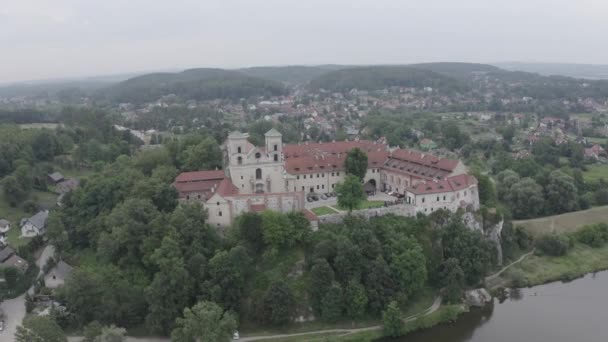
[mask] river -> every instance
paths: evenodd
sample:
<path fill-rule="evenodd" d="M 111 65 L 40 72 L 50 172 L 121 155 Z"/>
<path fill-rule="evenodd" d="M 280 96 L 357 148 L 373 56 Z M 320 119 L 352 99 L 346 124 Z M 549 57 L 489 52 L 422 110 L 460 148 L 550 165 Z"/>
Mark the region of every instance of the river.
<path fill-rule="evenodd" d="M 608 321 L 605 317 L 608 306 L 608 271 L 589 275 L 568 283 L 557 282 L 526 289 L 520 289 L 511 297 L 501 303 L 497 299 L 491 304 L 482 309 L 476 309 L 463 315 L 454 323 L 437 327 L 424 331 L 408 335 L 400 339 L 381 341 L 434 342 L 516 342 L 520 341 L 541 342 L 572 342 L 576 341 L 593 342 L 608 342 Z"/>

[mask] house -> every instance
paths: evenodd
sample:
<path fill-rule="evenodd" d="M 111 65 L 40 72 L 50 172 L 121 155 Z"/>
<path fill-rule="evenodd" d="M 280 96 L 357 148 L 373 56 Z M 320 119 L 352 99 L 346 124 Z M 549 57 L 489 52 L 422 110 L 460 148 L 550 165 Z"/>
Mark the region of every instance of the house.
<path fill-rule="evenodd" d="M 74 268 L 63 261 L 59 261 L 46 275 L 44 279 L 46 288 L 55 289 L 63 285 L 67 279 L 70 275 L 73 269 Z"/>
<path fill-rule="evenodd" d="M 592 147 L 584 149 L 584 155 L 585 157 L 593 159 L 598 160 L 600 156 L 606 156 L 606 150 L 598 144 L 594 144 Z"/>
<path fill-rule="evenodd" d="M 48 178 L 51 183 L 56 184 L 63 181 L 64 180 L 64 176 L 60 173 L 58 172 L 54 172 L 50 174 L 48 174 Z"/>
<path fill-rule="evenodd" d="M 0 219 L 0 234 L 4 234 L 8 232 L 10 229 L 10 222 L 4 219 Z"/>
<path fill-rule="evenodd" d="M 73 191 L 77 188 L 79 184 L 79 180 L 74 178 L 69 178 L 71 179 L 66 179 L 57 183 L 56 187 L 58 192 L 61 194 L 64 194 Z"/>
<path fill-rule="evenodd" d="M 432 140 L 427 138 L 425 138 L 421 140 L 419 144 L 421 149 L 425 151 L 429 151 L 437 148 L 437 144 Z"/>
<path fill-rule="evenodd" d="M 5 247 L 4 249 L 0 250 L 0 268 L 4 268 L 13 267 L 17 269 L 22 272 L 26 271 L 28 267 L 28 262 L 23 259 L 17 255 L 13 249 L 9 247 Z"/>
<path fill-rule="evenodd" d="M 33 216 L 29 218 L 25 218 L 21 220 L 21 224 L 20 224 L 23 237 L 33 237 L 38 235 L 42 235 L 46 232 L 46 228 L 49 212 L 48 210 L 44 210 L 39 212 Z"/>

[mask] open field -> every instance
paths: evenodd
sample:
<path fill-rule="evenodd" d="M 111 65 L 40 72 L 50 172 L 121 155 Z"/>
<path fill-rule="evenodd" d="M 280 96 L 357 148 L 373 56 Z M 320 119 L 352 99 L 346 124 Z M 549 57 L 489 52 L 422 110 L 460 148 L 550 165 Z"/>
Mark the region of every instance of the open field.
<path fill-rule="evenodd" d="M 355 209 L 357 210 L 366 209 L 379 208 L 384 206 L 384 201 L 375 201 L 365 200 Z M 341 210 L 347 211 L 349 209 L 338 206 L 335 207 Z"/>
<path fill-rule="evenodd" d="M 589 273 L 608 269 L 608 245 L 598 248 L 593 248 L 577 242 L 567 255 L 560 257 L 556 257 L 541 255 L 531 255 L 518 264 L 514 265 L 505 272 L 501 276 L 505 284 L 515 280 L 518 287 L 537 285 L 564 279 L 574 279 Z"/>
<path fill-rule="evenodd" d="M 322 207 L 312 208 L 311 211 L 315 213 L 318 216 L 328 215 L 335 214 L 338 212 L 329 207 L 325 206 Z"/>
<path fill-rule="evenodd" d="M 576 231 L 579 228 L 586 225 L 602 222 L 608 222 L 608 206 L 604 206 L 600 207 L 595 207 L 587 210 L 551 216 L 527 220 L 513 221 L 513 224 L 517 226 L 522 226 L 527 230 L 534 235 L 540 235 L 553 232 L 559 233 Z"/>
<path fill-rule="evenodd" d="M 608 181 L 608 165 L 596 165 L 588 167 L 588 170 L 583 173 L 584 180 L 587 182 L 599 181 L 601 179 Z"/>

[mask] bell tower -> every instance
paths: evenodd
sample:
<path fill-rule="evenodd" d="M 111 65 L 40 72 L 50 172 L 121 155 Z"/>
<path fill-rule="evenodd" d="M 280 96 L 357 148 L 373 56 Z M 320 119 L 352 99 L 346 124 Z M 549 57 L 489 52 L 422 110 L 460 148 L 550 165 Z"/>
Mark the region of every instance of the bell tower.
<path fill-rule="evenodd" d="M 277 162 L 282 163 L 282 134 L 274 128 L 265 133 L 265 143 L 266 151 L 269 157 L 271 162 Z"/>

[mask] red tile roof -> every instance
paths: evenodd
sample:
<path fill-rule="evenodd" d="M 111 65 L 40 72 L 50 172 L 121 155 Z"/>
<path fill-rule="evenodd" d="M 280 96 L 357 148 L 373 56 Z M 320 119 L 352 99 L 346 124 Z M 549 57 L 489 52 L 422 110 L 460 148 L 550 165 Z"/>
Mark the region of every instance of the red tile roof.
<path fill-rule="evenodd" d="M 224 197 L 238 194 L 239 190 L 238 189 L 232 182 L 230 178 L 224 178 L 219 185 L 216 192 L 220 194 L 220 195 Z"/>
<path fill-rule="evenodd" d="M 213 180 L 221 179 L 225 178 L 224 171 L 220 170 L 211 170 L 207 171 L 202 171 L 184 172 L 177 176 L 175 182 L 190 182 L 194 181 Z"/>
<path fill-rule="evenodd" d="M 407 191 L 418 195 L 449 192 L 461 190 L 473 185 L 477 184 L 476 178 L 470 175 L 464 174 L 443 179 L 434 181 L 428 181 L 422 182 L 410 187 L 406 188 Z"/>
<path fill-rule="evenodd" d="M 319 220 L 317 215 L 313 212 L 307 209 L 305 209 L 302 211 L 304 215 L 309 221 L 314 222 L 312 221 L 317 221 Z"/>
<path fill-rule="evenodd" d="M 285 168 L 288 173 L 293 174 L 300 174 L 322 172 L 340 171 L 344 170 L 344 165 L 348 151 L 358 147 L 368 154 L 368 167 L 381 167 L 388 156 L 387 148 L 386 144 L 363 140 L 364 141 L 350 141 L 323 143 L 312 143 L 284 146 L 283 151 L 285 159 Z"/>
<path fill-rule="evenodd" d="M 431 154 L 420 152 L 412 150 L 402 149 L 397 149 L 391 153 L 389 158 L 396 159 L 430 167 L 437 168 L 446 171 L 453 171 L 456 167 L 460 161 L 451 159 L 437 157 Z"/>
<path fill-rule="evenodd" d="M 250 207 L 251 211 L 254 212 L 261 212 L 267 209 L 265 204 L 251 204 Z"/>

